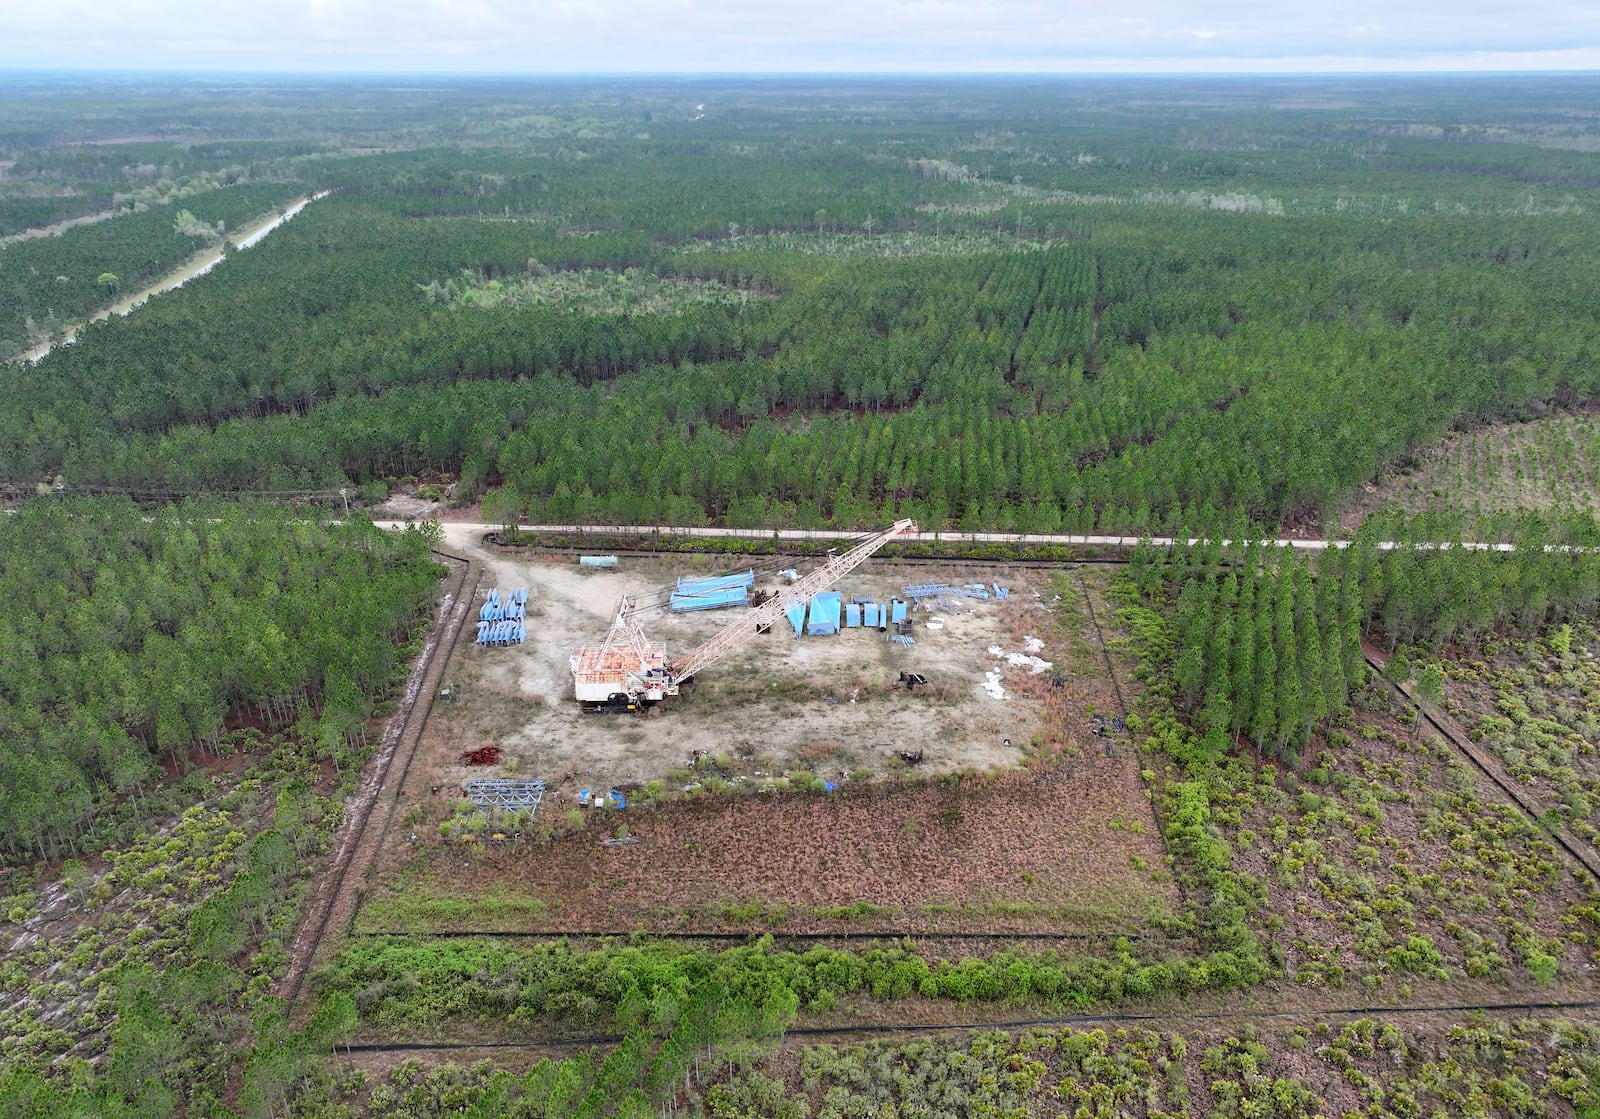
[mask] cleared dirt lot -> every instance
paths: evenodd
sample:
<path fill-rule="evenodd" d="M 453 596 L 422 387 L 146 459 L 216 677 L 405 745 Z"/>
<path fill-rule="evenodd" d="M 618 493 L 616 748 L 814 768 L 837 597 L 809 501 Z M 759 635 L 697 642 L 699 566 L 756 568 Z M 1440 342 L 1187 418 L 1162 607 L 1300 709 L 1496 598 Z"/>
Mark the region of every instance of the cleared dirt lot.
<path fill-rule="evenodd" d="M 495 549 L 465 527 L 448 529 L 452 549 L 472 553 L 502 590 L 527 586 L 529 639 L 522 647 L 476 649 L 464 633 L 447 674 L 458 698 L 434 707 L 401 796 L 403 827 L 394 828 L 354 927 L 360 932 L 643 929 L 683 932 L 883 930 L 1001 933 L 1130 931 L 1176 900 L 1135 755 L 1124 739 L 1096 737 L 1089 716 L 1119 712 L 1105 657 L 1085 608 L 1081 573 L 969 567 L 860 569 L 836 589 L 886 601 L 910 582 L 1002 580 L 1011 596 L 914 614 L 916 645 L 908 651 L 867 629 L 797 640 L 784 622 L 739 654 L 704 670 L 692 689 L 643 716 L 583 714 L 571 691 L 569 651 L 603 636 L 618 596 L 670 585 L 677 575 L 712 572 L 706 558 L 626 559 L 620 571 L 582 570 L 573 559 Z M 557 831 L 548 843 L 456 841 L 440 834 L 459 806 L 462 783 L 486 776 L 541 777 L 550 784 L 533 832 Z M 645 633 L 680 655 L 724 626 L 732 612 L 648 616 Z M 584 789 L 626 791 L 628 810 L 578 806 Z M 487 745 L 500 748 L 498 766 L 465 766 L 458 755 Z M 896 686 L 901 670 L 923 673 L 931 685 L 912 693 Z M 994 649 L 1053 662 L 1048 673 L 1010 662 Z M 898 755 L 919 750 L 925 760 L 909 767 Z"/>
<path fill-rule="evenodd" d="M 703 561 L 628 560 L 616 571 L 583 570 L 571 559 L 542 558 L 484 546 L 475 535 L 452 529 L 451 545 L 482 560 L 501 589 L 529 588 L 526 645 L 483 649 L 463 640 L 446 677 L 458 685 L 458 700 L 436 709 L 418 761 L 429 785 L 455 786 L 486 771 L 455 764 L 459 752 L 491 744 L 503 750 L 502 773 L 556 780 L 571 775 L 596 788 L 644 784 L 691 765 L 696 750 L 751 761 L 749 778 L 815 765 L 819 776 L 887 768 L 901 750 L 923 749 L 928 773 L 1013 764 L 1040 727 L 1035 704 L 991 697 L 982 689 L 986 671 L 998 668 L 1019 687 L 1031 669 L 1008 665 L 988 648 L 1022 653 L 1026 636 L 1048 638 L 1043 594 L 1022 578 L 1011 579 L 1009 600 L 969 601 L 961 611 L 916 612 L 915 647 L 904 650 L 876 631 L 846 629 L 837 636 L 797 639 L 783 622 L 741 652 L 703 671 L 688 691 L 645 717 L 586 715 L 573 698 L 568 656 L 574 647 L 602 639 L 618 597 L 670 585 L 677 576 L 713 572 Z M 674 616 L 662 611 L 645 618 L 646 634 L 667 644 L 669 658 L 701 643 L 730 621 L 729 610 Z M 909 581 L 904 570 L 873 570 L 869 564 L 836 587 L 846 595 L 870 595 L 885 602 Z M 910 694 L 896 687 L 900 671 L 919 671 L 931 681 L 930 689 Z M 1052 660 L 1047 639 L 1037 655 Z"/>

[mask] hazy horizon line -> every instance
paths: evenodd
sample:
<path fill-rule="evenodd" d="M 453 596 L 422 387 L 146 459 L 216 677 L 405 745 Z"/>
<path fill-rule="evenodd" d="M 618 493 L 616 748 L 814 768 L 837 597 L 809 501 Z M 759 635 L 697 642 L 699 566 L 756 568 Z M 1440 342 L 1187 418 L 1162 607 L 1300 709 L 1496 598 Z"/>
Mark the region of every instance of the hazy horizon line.
<path fill-rule="evenodd" d="M 1566 77 L 1600 77 L 1600 69 L 1515 69 L 1199 70 L 937 70 L 920 71 L 908 70 L 583 70 L 561 71 L 390 69 L 193 68 L 108 66 L 44 67 L 10 67 L 0 64 L 0 82 L 14 78 L 64 77 L 323 78 L 406 78 L 504 80 L 634 79 L 638 80 L 779 79 L 966 79 L 1005 80 L 1122 79 L 1355 78 Z"/>

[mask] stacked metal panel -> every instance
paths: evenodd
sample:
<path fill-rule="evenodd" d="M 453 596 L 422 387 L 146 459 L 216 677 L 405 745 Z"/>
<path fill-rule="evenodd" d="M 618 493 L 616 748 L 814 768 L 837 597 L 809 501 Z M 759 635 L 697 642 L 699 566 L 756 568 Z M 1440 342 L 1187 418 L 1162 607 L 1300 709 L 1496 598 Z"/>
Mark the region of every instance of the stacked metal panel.
<path fill-rule="evenodd" d="M 680 593 L 697 593 L 703 591 L 731 587 L 741 587 L 747 589 L 753 585 L 754 575 L 753 569 L 742 572 L 722 576 L 700 577 L 680 577 L 677 581 L 676 590 Z"/>
<path fill-rule="evenodd" d="M 538 808 L 545 791 L 545 781 L 537 779 L 529 780 L 505 779 L 479 779 L 466 784 L 463 791 L 479 808 L 527 809 L 531 816 Z"/>
<path fill-rule="evenodd" d="M 672 614 L 737 606 L 747 606 L 754 577 L 753 570 L 726 576 L 701 578 L 680 578 L 670 600 L 669 609 Z"/>
<path fill-rule="evenodd" d="M 842 595 L 838 592 L 820 592 L 811 598 L 806 632 L 809 636 L 838 634 L 840 628 L 840 621 L 842 609 Z"/>

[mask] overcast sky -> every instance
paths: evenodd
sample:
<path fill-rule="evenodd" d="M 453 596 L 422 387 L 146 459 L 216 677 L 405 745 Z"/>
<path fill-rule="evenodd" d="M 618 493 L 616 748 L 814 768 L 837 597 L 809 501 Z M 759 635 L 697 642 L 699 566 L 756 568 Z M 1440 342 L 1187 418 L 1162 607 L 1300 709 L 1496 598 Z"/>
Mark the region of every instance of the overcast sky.
<path fill-rule="evenodd" d="M 1600 69 L 1600 2 L 1589 0 L 1100 0 L 607 0 L 210 0 L 0 0 L 0 69 L 70 68 L 517 73 L 946 72 L 1262 72 Z"/>

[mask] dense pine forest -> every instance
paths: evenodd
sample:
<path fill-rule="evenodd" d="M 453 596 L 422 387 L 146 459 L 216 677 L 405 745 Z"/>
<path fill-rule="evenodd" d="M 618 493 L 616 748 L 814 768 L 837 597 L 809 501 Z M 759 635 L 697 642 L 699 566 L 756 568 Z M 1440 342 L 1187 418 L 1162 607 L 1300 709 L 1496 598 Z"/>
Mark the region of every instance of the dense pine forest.
<path fill-rule="evenodd" d="M 1600 906 L 1585 859 L 1598 859 L 1600 534 L 1588 480 L 1600 369 L 1600 171 L 1594 75 L 1429 78 L 473 81 L 0 78 L 0 713 L 0 1116 L 1035 1115 L 1593 1114 L 1600 1105 L 1600 1049 L 1589 1013 Z M 1138 802 L 1114 828 L 1158 842 L 1162 857 L 1125 856 L 1174 900 L 1127 937 L 1052 928 L 1063 939 L 953 948 L 912 938 L 728 944 L 631 936 L 481 940 L 371 934 L 312 958 L 295 934 L 329 867 L 433 621 L 455 606 L 437 525 L 381 532 L 370 511 L 422 484 L 472 522 L 863 530 L 909 516 L 928 529 L 1198 536 L 1196 544 L 1130 549 L 1117 569 L 1061 568 L 1036 598 L 1062 663 L 1031 686 L 1046 726 L 1016 766 L 1031 781 L 1101 761 L 1125 766 Z M 1231 991 L 1265 999 L 1335 992 L 1350 1006 L 1471 999 L 1579 1008 L 1578 1018 L 1379 1025 L 1318 1003 L 1305 1024 L 1237 1025 Z M 349 1047 L 448 1037 L 583 1043 L 503 1064 L 361 1063 Z M 837 1048 L 784 1037 L 799 1028 L 1051 1020 L 1049 1026 Z M 1062 1015 L 1178 1008 L 1193 995 L 1223 1008 L 1162 1032 L 1061 1023 Z M 206 251 L 224 255 L 211 271 L 122 315 L 87 321 Z M 1111 712 L 1068 690 L 1078 669 L 1121 705 L 1116 745 L 1061 745 Z M 411 852 L 430 850 L 423 807 L 391 808 Z M 1080 553 L 997 544 L 978 559 L 1078 560 Z M 304 199 L 300 213 L 249 248 L 229 239 Z M 1285 534 L 1349 543 L 1316 556 L 1261 542 Z M 898 823 L 906 839 L 960 822 L 955 809 Z M 1481 751 L 1473 771 L 1446 745 L 1448 718 Z M 583 832 L 581 814 L 551 817 L 541 843 Z M 1482 792 L 1502 770 L 1526 798 L 1513 806 Z M 451 849 L 445 877 L 467 879 L 485 864 Z M 1003 776 L 963 771 L 939 779 L 957 792 Z M 871 923 L 882 912 L 864 897 L 836 919 Z"/>
<path fill-rule="evenodd" d="M 389 686 L 420 608 L 437 577 L 419 535 L 388 536 L 368 526 L 323 527 L 272 506 L 205 503 L 173 505 L 150 517 L 126 500 L 34 501 L 0 523 L 0 593 L 13 606 L 5 618 L 0 694 L 0 845 L 13 854 L 82 855 L 104 842 L 95 825 L 100 810 L 159 776 L 158 760 L 221 749 L 230 720 L 284 724 L 304 715 L 316 723 L 317 748 L 329 756 L 357 744 L 376 697 Z"/>
<path fill-rule="evenodd" d="M 1360 111 L 1272 110 L 1279 89 L 1226 89 L 1203 108 L 1113 107 L 1071 88 L 1047 111 L 1007 83 L 896 95 L 849 121 L 817 93 L 793 90 L 797 112 L 743 91 L 700 121 L 659 91 L 542 122 L 520 139 L 361 157 L 283 160 L 303 192 L 335 191 L 234 266 L 129 317 L 91 327 L 82 343 L 1 375 L 0 462 L 12 479 L 189 491 L 371 488 L 420 472 L 459 474 L 464 498 L 499 489 L 501 509 L 537 520 L 868 526 L 906 513 L 926 524 L 1025 530 L 1154 531 L 1243 519 L 1260 524 L 1319 523 L 1345 498 L 1453 428 L 1583 404 L 1593 391 L 1597 307 L 1587 272 L 1597 231 L 1584 203 L 1589 157 L 1562 147 L 1567 126 L 1525 95 L 1521 121 L 1411 128 L 1406 100 L 1455 92 L 1445 84 L 1365 89 Z M 141 267 L 117 249 L 112 232 L 160 212 L 75 229 L 68 278 Z M 5 266 L 21 313 L 42 303 L 20 277 L 47 274 L 18 255 Z M 46 241 L 0 251 L 40 254 Z"/>

